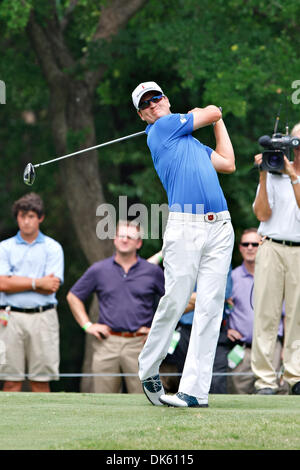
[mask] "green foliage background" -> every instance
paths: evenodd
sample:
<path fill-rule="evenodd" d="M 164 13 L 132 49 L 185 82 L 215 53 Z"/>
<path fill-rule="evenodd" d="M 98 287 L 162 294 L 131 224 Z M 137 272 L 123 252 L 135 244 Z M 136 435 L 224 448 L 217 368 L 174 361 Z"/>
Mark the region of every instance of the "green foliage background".
<path fill-rule="evenodd" d="M 110 1 L 78 0 L 64 34 L 64 39 L 74 58 L 86 57 L 73 72 L 80 81 L 83 69 L 92 69 L 104 63 L 107 71 L 98 86 L 94 101 L 94 114 L 98 143 L 142 130 L 145 126 L 136 114 L 131 101 L 131 92 L 139 82 L 153 80 L 158 82 L 170 99 L 173 112 L 185 112 L 196 106 L 203 107 L 211 103 L 222 106 L 224 118 L 235 149 L 237 172 L 228 176 L 219 176 L 231 212 L 237 239 L 244 228 L 259 225 L 251 209 L 257 183 L 257 173 L 253 168 L 253 156 L 260 151 L 257 141 L 260 135 L 272 133 L 277 112 L 281 106 L 279 130 L 285 132 L 286 121 L 291 126 L 300 120 L 299 105 L 293 104 L 291 99 L 293 82 L 300 79 L 299 47 L 300 39 L 299 29 L 300 5 L 297 0 L 263 2 L 259 0 L 214 0 L 149 0 L 120 33 L 110 41 L 91 41 L 101 12 L 101 6 Z M 28 38 L 26 28 L 30 12 L 34 10 L 40 24 L 48 21 L 50 2 L 39 0 L 3 0 L 0 4 L 1 56 L 0 77 L 6 84 L 6 105 L 0 106 L 0 199 L 1 203 L 0 240 L 16 234 L 16 226 L 10 211 L 13 201 L 30 190 L 22 183 L 22 173 L 27 162 L 36 163 L 54 157 L 55 153 L 50 127 L 48 87 Z M 65 283 L 58 296 L 60 305 L 62 372 L 78 372 L 81 366 L 84 343 L 84 336 L 70 314 L 65 299 L 67 291 L 88 266 L 72 228 L 70 217 L 58 178 L 58 163 L 40 169 L 33 190 L 41 194 L 45 201 L 47 214 L 41 230 L 60 241 L 64 248 L 66 265 Z M 128 203 L 159 204 L 166 202 L 164 190 L 153 168 L 151 157 L 143 136 L 134 140 L 108 147 L 99 152 L 99 166 L 107 202 L 117 205 L 119 195 L 128 195 Z M 162 240 L 146 240 L 140 254 L 146 258 L 160 248 Z M 205 128 L 196 132 L 195 136 L 214 148 L 213 129 Z M 56 0 L 55 7 L 62 22 L 72 2 L 68 0 Z M 78 381 L 67 381 L 53 387 L 77 391 Z M 32 124 L 24 122 L 24 111 L 33 111 L 36 121 Z M 241 262 L 236 248 L 233 258 L 233 266 Z"/>

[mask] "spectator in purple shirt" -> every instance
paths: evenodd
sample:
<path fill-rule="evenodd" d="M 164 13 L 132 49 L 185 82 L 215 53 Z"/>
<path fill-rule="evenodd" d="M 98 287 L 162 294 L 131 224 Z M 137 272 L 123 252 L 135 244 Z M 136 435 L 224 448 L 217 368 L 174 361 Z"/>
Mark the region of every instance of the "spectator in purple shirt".
<path fill-rule="evenodd" d="M 138 375 L 138 357 L 142 349 L 151 325 L 154 314 L 154 307 L 157 297 L 164 295 L 164 277 L 162 269 L 137 255 L 137 250 L 141 248 L 142 242 L 139 228 L 131 222 L 122 222 L 118 224 L 114 241 L 115 253 L 112 257 L 94 263 L 73 286 L 66 297 L 71 310 L 77 322 L 88 334 L 93 335 L 93 349 L 92 372 L 96 374 L 117 374 L 121 373 L 136 374 L 136 376 L 126 376 L 125 381 L 127 393 L 142 393 L 142 387 Z M 97 393 L 119 393 L 122 388 L 121 376 L 95 376 L 93 382 L 93 391 Z M 84 303 L 90 294 L 96 292 L 100 309 L 98 323 L 91 323 L 87 314 Z"/>
<path fill-rule="evenodd" d="M 233 342 L 233 348 L 237 345 L 244 348 L 244 357 L 233 370 L 233 372 L 249 375 L 228 376 L 228 393 L 250 394 L 255 392 L 254 384 L 255 378 L 252 373 L 251 366 L 251 350 L 254 318 L 253 303 L 253 288 L 255 259 L 257 251 L 261 238 L 256 228 L 249 228 L 244 231 L 241 237 L 239 248 L 241 255 L 243 259 L 243 263 L 232 271 L 232 279 L 233 285 L 232 292 L 232 296 L 229 300 L 232 304 L 233 308 L 229 317 L 229 327 L 227 335 L 229 339 Z M 283 322 L 282 319 L 279 328 L 276 346 L 274 354 L 274 367 L 280 371 L 283 331 Z"/>

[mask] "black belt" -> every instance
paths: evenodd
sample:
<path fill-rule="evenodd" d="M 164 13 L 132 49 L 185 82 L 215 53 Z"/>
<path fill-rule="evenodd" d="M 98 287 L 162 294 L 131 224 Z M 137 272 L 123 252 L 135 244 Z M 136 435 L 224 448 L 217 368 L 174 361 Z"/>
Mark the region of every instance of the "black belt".
<path fill-rule="evenodd" d="M 31 308 L 20 308 L 12 306 L 4 306 L 0 306 L 0 309 L 5 309 L 8 307 L 9 307 L 10 312 L 11 311 L 26 313 L 39 313 L 52 309 L 56 307 L 56 304 L 46 304 L 48 305 Z"/>
<path fill-rule="evenodd" d="M 300 242 L 296 242 L 284 240 L 279 240 L 271 238 L 267 236 L 266 235 L 266 239 L 269 240 L 274 241 L 272 242 L 278 243 L 283 245 L 292 246 L 300 246 Z"/>

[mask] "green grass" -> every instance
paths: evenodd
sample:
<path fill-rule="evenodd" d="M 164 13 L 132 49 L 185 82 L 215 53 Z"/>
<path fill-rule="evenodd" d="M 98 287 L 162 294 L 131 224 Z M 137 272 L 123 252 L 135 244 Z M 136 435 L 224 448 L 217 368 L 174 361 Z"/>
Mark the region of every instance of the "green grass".
<path fill-rule="evenodd" d="M 300 400 L 298 396 L 218 395 L 211 395 L 208 409 L 183 409 L 151 406 L 144 395 L 53 393 L 49 394 L 15 393 L 0 392 L 0 450 L 41 450 L 45 449 L 72 450 L 94 449 L 113 450 L 150 450 L 247 449 L 255 450 L 286 449 L 300 449 Z"/>

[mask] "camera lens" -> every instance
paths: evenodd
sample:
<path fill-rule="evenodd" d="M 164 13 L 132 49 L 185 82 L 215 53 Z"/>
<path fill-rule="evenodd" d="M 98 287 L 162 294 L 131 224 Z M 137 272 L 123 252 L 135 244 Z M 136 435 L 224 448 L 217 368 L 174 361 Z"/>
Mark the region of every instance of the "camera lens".
<path fill-rule="evenodd" d="M 267 150 L 263 152 L 263 155 L 261 167 L 262 170 L 271 172 L 272 173 L 281 173 L 284 167 L 284 155 L 283 151 L 275 149 L 276 150 Z"/>
<path fill-rule="evenodd" d="M 272 155 L 268 155 L 268 165 L 273 168 L 274 168 L 278 167 L 281 163 L 281 157 L 278 156 L 280 155 L 274 154 L 270 154 Z"/>

